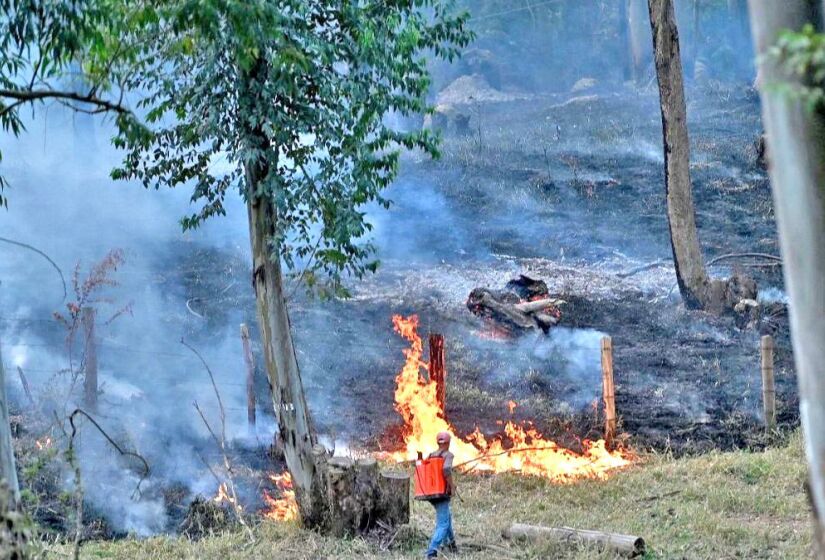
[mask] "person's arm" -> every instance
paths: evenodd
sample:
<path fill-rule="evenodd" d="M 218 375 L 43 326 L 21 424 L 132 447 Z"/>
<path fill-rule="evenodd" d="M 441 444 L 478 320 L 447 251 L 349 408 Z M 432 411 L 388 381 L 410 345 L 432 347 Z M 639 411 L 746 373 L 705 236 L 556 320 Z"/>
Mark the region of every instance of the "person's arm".
<path fill-rule="evenodd" d="M 452 472 L 453 456 L 450 454 L 445 457 L 443 468 L 443 472 L 446 483 L 446 492 L 448 496 L 453 496 L 454 486 Z"/>

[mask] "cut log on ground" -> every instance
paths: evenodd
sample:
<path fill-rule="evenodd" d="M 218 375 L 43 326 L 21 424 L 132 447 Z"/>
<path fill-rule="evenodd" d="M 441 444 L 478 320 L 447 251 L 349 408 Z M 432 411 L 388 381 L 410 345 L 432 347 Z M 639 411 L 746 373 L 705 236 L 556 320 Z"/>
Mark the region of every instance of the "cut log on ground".
<path fill-rule="evenodd" d="M 492 290 L 485 288 L 476 288 L 470 294 L 467 301 L 467 307 L 474 314 L 489 320 L 510 334 L 516 334 L 523 331 L 539 329 L 545 332 L 560 322 L 561 316 L 559 307 L 565 301 L 549 297 L 545 282 L 522 276 L 507 283 L 507 290 Z"/>
<path fill-rule="evenodd" d="M 598 546 L 632 557 L 643 555 L 647 546 L 641 537 L 596 531 L 575 529 L 566 527 L 556 528 L 515 523 L 509 528 L 504 531 L 503 536 L 508 539 L 532 541 L 548 540 L 557 542 Z"/>

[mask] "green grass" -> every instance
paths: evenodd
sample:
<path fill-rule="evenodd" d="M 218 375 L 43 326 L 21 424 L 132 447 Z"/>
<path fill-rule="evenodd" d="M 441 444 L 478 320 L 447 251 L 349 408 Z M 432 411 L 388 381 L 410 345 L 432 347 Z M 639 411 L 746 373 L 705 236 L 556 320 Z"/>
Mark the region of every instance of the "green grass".
<path fill-rule="evenodd" d="M 454 500 L 454 520 L 463 559 L 518 558 L 602 559 L 615 557 L 608 552 L 550 544 L 522 545 L 501 540 L 501 530 L 515 522 L 604 530 L 643 536 L 650 550 L 644 558 L 669 559 L 773 558 L 798 559 L 810 557 L 811 533 L 810 512 L 803 486 L 806 475 L 801 439 L 797 433 L 787 445 L 762 452 L 712 453 L 698 457 L 675 460 L 666 456 L 647 456 L 637 465 L 603 482 L 591 481 L 568 485 L 553 485 L 541 479 L 512 475 L 459 477 L 462 501 Z M 256 542 L 250 545 L 241 531 L 217 535 L 195 542 L 172 538 L 87 543 L 82 550 L 83 558 L 108 558 L 128 560 L 229 558 L 272 559 L 319 559 L 420 558 L 433 525 L 432 507 L 425 503 L 414 503 L 410 528 L 397 538 L 390 551 L 382 551 L 376 543 L 360 539 L 338 540 L 317 535 L 291 524 L 262 523 L 255 528 Z M 507 549 L 483 548 L 485 544 Z"/>

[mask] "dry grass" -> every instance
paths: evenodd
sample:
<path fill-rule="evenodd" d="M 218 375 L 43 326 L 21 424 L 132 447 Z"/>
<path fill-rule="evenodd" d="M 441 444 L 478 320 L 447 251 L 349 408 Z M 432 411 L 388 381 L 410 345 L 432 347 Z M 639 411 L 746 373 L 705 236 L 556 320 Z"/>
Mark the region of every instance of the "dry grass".
<path fill-rule="evenodd" d="M 591 549 L 573 549 L 565 546 L 512 544 L 500 539 L 501 530 L 513 521 L 604 530 L 640 535 L 647 540 L 649 552 L 646 558 L 681 559 L 762 558 L 810 558 L 811 533 L 808 506 L 803 487 L 806 471 L 799 434 L 792 436 L 788 445 L 763 452 L 712 453 L 699 457 L 676 460 L 666 456 L 647 456 L 639 465 L 604 482 L 591 481 L 565 486 L 552 485 L 540 479 L 515 476 L 463 476 L 459 481 L 463 501 L 453 506 L 462 559 L 513 558 L 533 559 L 544 558 L 582 559 L 613 558 L 610 554 Z M 382 551 L 373 543 L 361 539 L 347 540 L 328 539 L 289 524 L 264 523 L 255 528 L 257 542 L 247 545 L 242 532 L 217 535 L 195 543 L 173 537 L 85 544 L 83 558 L 109 558 L 126 560 L 231 558 L 258 559 L 320 559 L 421 558 L 428 532 L 433 528 L 433 514 L 427 503 L 415 503 L 411 529 L 398 538 L 390 552 Z M 507 547 L 503 550 L 479 548 L 486 544 Z"/>

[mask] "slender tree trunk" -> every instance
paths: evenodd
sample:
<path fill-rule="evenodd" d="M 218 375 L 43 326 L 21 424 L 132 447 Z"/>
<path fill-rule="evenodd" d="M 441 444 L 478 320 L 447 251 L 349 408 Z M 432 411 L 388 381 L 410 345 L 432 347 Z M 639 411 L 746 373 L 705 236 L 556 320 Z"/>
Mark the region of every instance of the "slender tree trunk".
<path fill-rule="evenodd" d="M 678 284 L 686 306 L 690 308 L 702 308 L 706 304 L 709 281 L 701 253 L 696 225 L 689 165 L 690 157 L 684 84 L 679 45 L 679 38 L 674 9 L 673 0 L 649 0 L 649 14 L 653 37 L 653 45 L 660 96 L 663 130 L 667 208 L 672 248 Z"/>
<path fill-rule="evenodd" d="M 767 54 L 783 29 L 799 30 L 806 24 L 810 24 L 821 33 L 824 27 L 821 0 L 750 0 L 751 24 L 760 65 L 763 117 L 769 144 L 769 170 L 773 191 L 786 286 L 789 292 L 792 341 L 799 385 L 801 419 L 810 469 L 810 488 L 815 510 L 823 514 L 825 508 L 825 112 L 808 112 L 801 102 L 775 88 L 775 84 L 799 81 L 781 70 Z M 820 539 L 825 533 L 825 518 L 817 519 Z M 821 549 L 818 557 L 825 557 Z"/>
<path fill-rule="evenodd" d="M 9 491 L 16 507 L 20 502 L 20 492 L 15 462 L 9 418 L 8 402 L 6 397 L 5 386 L 5 374 L 2 359 L 2 352 L 0 352 L 0 481 L 4 481 L 8 485 Z"/>
<path fill-rule="evenodd" d="M 280 260 L 277 255 L 273 256 L 270 241 L 276 234 L 274 205 L 269 199 L 253 196 L 248 201 L 249 222 L 253 261 L 253 272 L 259 322 L 266 366 L 272 392 L 272 397 L 287 465 L 291 474 L 302 519 L 305 525 L 313 527 L 324 523 L 324 505 L 316 474 L 313 447 L 316 443 L 316 437 L 307 405 L 294 346 L 285 298 Z M 254 170 L 247 168 L 247 179 L 250 191 L 254 191 L 263 177 Z"/>
<path fill-rule="evenodd" d="M 272 240 L 277 238 L 277 209 L 273 195 L 267 194 L 264 185 L 273 183 L 268 166 L 261 160 L 245 164 L 246 193 L 253 264 L 253 278 L 264 361 L 271 389 L 274 408 L 287 466 L 291 474 L 302 522 L 308 527 L 322 527 L 326 517 L 323 485 L 316 467 L 316 453 L 312 450 L 316 443 L 316 436 L 307 405 L 294 345 L 285 297 L 281 265 L 279 254 L 273 252 Z M 242 98 L 239 111 L 243 111 L 245 105 L 255 105 L 257 92 L 266 75 L 266 62 L 260 60 L 248 73 L 242 76 Z M 250 125 L 245 137 L 250 150 L 273 150 L 268 138 L 259 127 Z"/>
<path fill-rule="evenodd" d="M 649 52 L 648 19 L 645 0 L 627 0 L 628 4 L 628 15 L 630 39 L 630 49 L 632 61 L 632 72 L 633 78 L 636 83 L 640 83 L 645 77 L 645 71 L 649 61 Z"/>

